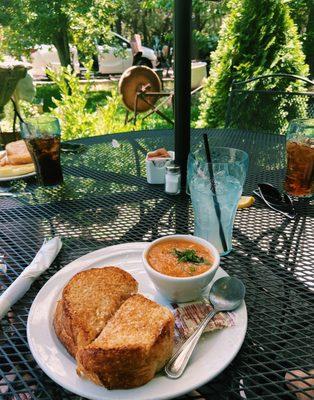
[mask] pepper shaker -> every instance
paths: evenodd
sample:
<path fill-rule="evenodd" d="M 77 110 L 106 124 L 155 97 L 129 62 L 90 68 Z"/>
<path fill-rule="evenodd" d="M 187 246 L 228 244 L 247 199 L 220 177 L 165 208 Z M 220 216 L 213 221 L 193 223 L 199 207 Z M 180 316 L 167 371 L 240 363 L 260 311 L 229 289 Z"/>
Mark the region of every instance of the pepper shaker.
<path fill-rule="evenodd" d="M 165 182 L 165 192 L 168 194 L 172 195 L 176 195 L 180 193 L 181 191 L 181 174 L 180 167 L 177 165 L 173 163 L 168 163 L 168 165 L 166 165 Z"/>

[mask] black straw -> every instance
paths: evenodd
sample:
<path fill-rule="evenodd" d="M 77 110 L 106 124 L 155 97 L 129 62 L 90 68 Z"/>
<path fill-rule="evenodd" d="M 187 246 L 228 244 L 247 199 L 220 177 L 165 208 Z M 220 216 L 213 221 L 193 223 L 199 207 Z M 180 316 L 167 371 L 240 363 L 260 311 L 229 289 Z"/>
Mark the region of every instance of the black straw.
<path fill-rule="evenodd" d="M 205 133 L 203 136 L 205 150 L 207 161 L 208 170 L 210 178 L 212 193 L 213 191 L 213 198 L 215 210 L 219 225 L 219 233 L 223 248 L 224 252 L 227 252 L 227 245 L 221 221 L 221 212 L 219 203 L 217 199 L 216 188 L 213 171 L 212 162 L 209 146 L 208 137 Z"/>

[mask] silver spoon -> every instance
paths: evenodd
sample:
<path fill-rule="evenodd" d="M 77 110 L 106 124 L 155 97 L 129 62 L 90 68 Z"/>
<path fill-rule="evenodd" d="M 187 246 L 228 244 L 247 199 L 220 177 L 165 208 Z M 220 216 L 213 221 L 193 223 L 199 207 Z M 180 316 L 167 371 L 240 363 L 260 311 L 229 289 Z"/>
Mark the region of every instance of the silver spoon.
<path fill-rule="evenodd" d="M 0 192 L 0 197 L 17 197 L 17 194 L 10 192 Z"/>
<path fill-rule="evenodd" d="M 183 373 L 196 345 L 209 321 L 214 317 L 216 313 L 223 311 L 231 311 L 236 309 L 243 301 L 245 294 L 245 286 L 240 279 L 233 277 L 224 277 L 215 281 L 210 291 L 209 298 L 212 305 L 213 309 L 198 326 L 194 332 L 177 351 L 165 366 L 165 371 L 168 377 L 175 379 L 180 377 Z"/>

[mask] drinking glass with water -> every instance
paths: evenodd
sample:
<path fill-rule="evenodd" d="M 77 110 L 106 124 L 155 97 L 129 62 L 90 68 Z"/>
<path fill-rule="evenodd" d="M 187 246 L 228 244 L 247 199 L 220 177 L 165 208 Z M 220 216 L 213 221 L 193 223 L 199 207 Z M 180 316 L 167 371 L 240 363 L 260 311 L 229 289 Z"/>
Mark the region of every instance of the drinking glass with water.
<path fill-rule="evenodd" d="M 211 150 L 212 167 L 216 194 L 214 194 L 213 185 L 209 175 L 209 170 L 204 151 L 200 150 L 189 155 L 188 166 L 188 184 L 194 212 L 194 235 L 202 238 L 210 242 L 217 248 L 221 255 L 227 255 L 232 249 L 232 238 L 233 226 L 238 202 L 241 196 L 243 187 L 246 177 L 248 166 L 248 154 L 243 151 L 231 148 L 221 147 L 212 147 Z M 218 203 L 220 210 L 220 220 L 228 250 L 224 251 L 219 230 L 219 222 L 216 209 Z"/>

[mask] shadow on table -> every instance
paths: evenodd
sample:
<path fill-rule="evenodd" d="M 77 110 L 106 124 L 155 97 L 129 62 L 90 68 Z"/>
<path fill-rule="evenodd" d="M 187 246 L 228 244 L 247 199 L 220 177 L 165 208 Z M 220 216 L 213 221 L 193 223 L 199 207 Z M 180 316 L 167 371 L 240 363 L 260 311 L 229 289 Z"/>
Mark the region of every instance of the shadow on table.
<path fill-rule="evenodd" d="M 257 395 L 262 397 L 272 395 L 279 399 L 290 399 L 294 398 L 285 385 L 285 373 L 291 369 L 309 370 L 313 362 L 312 356 L 313 338 L 311 323 L 313 319 L 313 278 L 311 270 L 304 267 L 304 258 L 302 262 L 302 268 L 298 263 L 301 247 L 304 255 L 306 219 L 304 211 L 309 212 L 308 201 L 302 201 L 297 208 L 298 216 L 293 220 L 284 219 L 280 225 L 274 228 L 265 229 L 253 240 L 241 233 L 240 229 L 235 229 L 235 236 L 240 245 L 233 252 L 230 258 L 223 259 L 223 268 L 225 264 L 229 272 L 241 276 L 247 287 L 247 302 L 249 320 L 247 336 L 244 344 L 245 350 L 240 353 L 239 373 L 242 377 L 243 392 L 248 399 L 253 398 Z M 268 241 L 262 242 L 266 236 Z"/>

